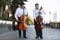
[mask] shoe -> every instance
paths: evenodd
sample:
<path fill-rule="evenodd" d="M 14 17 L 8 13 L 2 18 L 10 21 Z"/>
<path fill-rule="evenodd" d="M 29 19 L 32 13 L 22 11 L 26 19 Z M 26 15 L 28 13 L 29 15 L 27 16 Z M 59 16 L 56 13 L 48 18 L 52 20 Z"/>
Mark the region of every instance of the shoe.
<path fill-rule="evenodd" d="M 40 37 L 36 37 L 34 38 L 38 38 Z"/>
<path fill-rule="evenodd" d="M 43 39 L 43 37 L 40 38 Z"/>
<path fill-rule="evenodd" d="M 26 39 L 28 38 L 26 37 L 22 37 Z"/>
<path fill-rule="evenodd" d="M 21 36 L 18 37 L 21 38 Z"/>

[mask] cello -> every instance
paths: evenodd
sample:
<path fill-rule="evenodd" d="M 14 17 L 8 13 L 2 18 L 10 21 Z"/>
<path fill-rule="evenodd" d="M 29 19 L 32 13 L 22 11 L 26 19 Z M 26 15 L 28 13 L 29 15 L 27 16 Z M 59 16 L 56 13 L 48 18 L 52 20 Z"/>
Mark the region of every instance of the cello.
<path fill-rule="evenodd" d="M 41 25 L 43 24 L 41 24 L 43 20 L 43 17 L 41 15 L 41 11 L 38 16 L 36 18 L 36 30 L 42 30 L 42 26 Z"/>
<path fill-rule="evenodd" d="M 20 22 L 18 28 L 20 30 L 26 30 L 27 28 L 26 19 L 27 21 L 27 17 L 28 16 L 24 15 L 24 8 L 23 11 L 23 15 L 20 16 L 19 19 Z"/>

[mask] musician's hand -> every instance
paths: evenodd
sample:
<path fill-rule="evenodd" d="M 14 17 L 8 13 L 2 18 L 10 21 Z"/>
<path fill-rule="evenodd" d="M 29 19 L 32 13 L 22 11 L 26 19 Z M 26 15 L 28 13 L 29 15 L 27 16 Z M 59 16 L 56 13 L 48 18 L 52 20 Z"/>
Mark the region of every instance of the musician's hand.
<path fill-rule="evenodd" d="M 20 21 L 15 21 L 18 22 Z"/>
<path fill-rule="evenodd" d="M 17 20 L 15 21 L 19 22 L 21 21 Z"/>
<path fill-rule="evenodd" d="M 36 20 L 35 20 L 36 22 L 38 21 Z"/>
<path fill-rule="evenodd" d="M 43 30 L 45 28 L 47 28 L 45 26 L 41 25 Z"/>

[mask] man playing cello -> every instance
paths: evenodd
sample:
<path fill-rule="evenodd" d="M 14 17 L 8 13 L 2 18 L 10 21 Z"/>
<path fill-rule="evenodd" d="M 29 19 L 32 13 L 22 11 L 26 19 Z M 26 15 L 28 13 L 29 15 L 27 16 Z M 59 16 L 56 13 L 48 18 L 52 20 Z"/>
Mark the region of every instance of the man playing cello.
<path fill-rule="evenodd" d="M 15 13 L 15 17 L 18 22 L 18 26 L 19 38 L 21 38 L 21 29 L 23 32 L 23 38 L 27 38 L 26 35 L 27 26 L 25 22 L 27 17 L 26 14 L 27 16 L 27 11 L 24 5 L 24 3 L 20 3 L 20 7 L 17 8 Z"/>
<path fill-rule="evenodd" d="M 33 10 L 33 14 L 34 18 L 33 16 L 34 20 L 34 24 L 36 33 L 36 37 L 34 38 L 39 38 L 39 36 L 42 40 L 43 39 L 42 32 L 42 25 L 41 27 L 43 19 L 41 15 L 42 7 L 39 9 L 39 4 L 37 2 L 35 5 L 35 9 Z"/>

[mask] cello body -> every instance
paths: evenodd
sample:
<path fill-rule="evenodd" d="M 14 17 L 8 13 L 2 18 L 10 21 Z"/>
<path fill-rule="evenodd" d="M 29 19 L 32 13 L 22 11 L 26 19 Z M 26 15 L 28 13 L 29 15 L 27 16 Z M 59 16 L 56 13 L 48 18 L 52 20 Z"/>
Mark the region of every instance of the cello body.
<path fill-rule="evenodd" d="M 41 25 L 43 24 L 41 24 L 43 20 L 42 15 L 41 17 L 40 15 L 36 17 L 36 28 L 34 29 L 38 30 L 42 30 L 42 26 Z"/>
<path fill-rule="evenodd" d="M 36 21 L 39 23 L 41 23 L 43 20 L 42 15 L 41 17 L 40 15 L 36 17 Z"/>
<path fill-rule="evenodd" d="M 20 22 L 18 28 L 20 30 L 26 30 L 27 28 L 27 26 L 26 21 L 27 17 L 23 15 L 21 16 L 20 16 L 19 20 Z"/>

